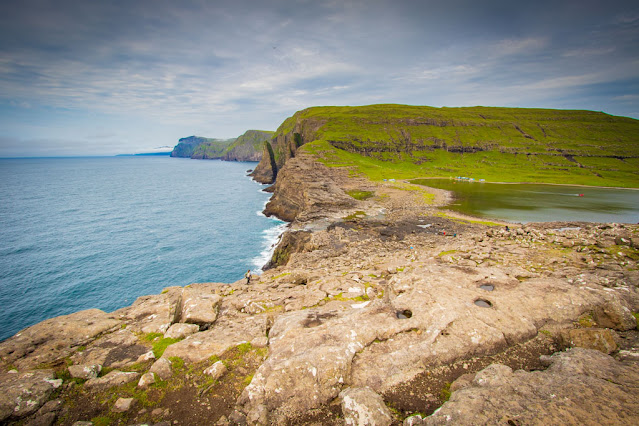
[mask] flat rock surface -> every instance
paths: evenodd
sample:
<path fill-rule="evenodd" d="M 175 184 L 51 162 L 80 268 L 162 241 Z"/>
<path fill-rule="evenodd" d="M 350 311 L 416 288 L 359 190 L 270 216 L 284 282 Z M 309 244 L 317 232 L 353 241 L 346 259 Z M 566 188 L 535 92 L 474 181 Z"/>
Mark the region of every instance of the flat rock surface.
<path fill-rule="evenodd" d="M 114 386 L 117 386 L 131 382 L 136 380 L 140 377 L 140 373 L 132 372 L 123 372 L 114 370 L 102 377 L 88 380 L 84 385 L 85 389 L 90 389 L 93 391 L 101 391 Z"/>
<path fill-rule="evenodd" d="M 83 350 L 76 353 L 70 358 L 74 363 L 83 365 L 98 364 L 105 367 L 120 368 L 130 365 L 136 362 L 140 356 L 148 352 L 148 348 L 141 343 L 138 337 L 128 328 L 113 332 L 98 339 L 85 347 Z"/>
<path fill-rule="evenodd" d="M 66 356 L 75 351 L 76 347 L 87 344 L 100 335 L 112 330 L 122 323 L 111 315 L 97 309 L 90 309 L 72 314 L 49 319 L 23 330 L 0 344 L 0 358 L 7 364 L 11 364 L 21 369 L 32 368 L 41 364 L 45 364 Z"/>
<path fill-rule="evenodd" d="M 472 385 L 453 393 L 449 401 L 424 422 L 429 425 L 448 424 L 468 425 L 473 424 L 562 424 L 604 424 L 635 425 L 639 417 L 639 366 L 635 364 L 624 364 L 598 351 L 576 348 L 556 355 L 547 371 L 514 371 L 504 366 L 493 365 L 477 374 Z"/>

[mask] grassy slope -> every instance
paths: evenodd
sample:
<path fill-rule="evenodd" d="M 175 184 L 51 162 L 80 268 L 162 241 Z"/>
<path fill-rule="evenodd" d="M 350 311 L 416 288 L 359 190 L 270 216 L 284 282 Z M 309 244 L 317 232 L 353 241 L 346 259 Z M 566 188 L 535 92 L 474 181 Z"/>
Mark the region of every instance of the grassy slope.
<path fill-rule="evenodd" d="M 264 141 L 270 140 L 273 136 L 275 132 L 271 131 L 253 130 L 248 130 L 236 139 L 223 153 L 233 156 L 247 157 L 252 155 L 254 153 L 262 153 Z"/>
<path fill-rule="evenodd" d="M 263 144 L 265 140 L 270 140 L 275 132 L 271 131 L 253 130 L 247 130 L 244 134 L 240 136 L 229 146 L 228 151 L 241 146 L 247 145 L 251 146 L 253 150 L 261 152 L 263 148 Z"/>
<path fill-rule="evenodd" d="M 215 139 L 211 139 L 198 145 L 194 149 L 191 158 L 208 158 L 208 159 L 221 157 L 225 153 L 228 148 L 236 139 L 221 140 Z"/>
<path fill-rule="evenodd" d="M 318 155 L 323 162 L 330 166 L 352 166 L 373 180 L 388 178 L 445 177 L 461 175 L 489 181 L 563 183 L 606 186 L 639 187 L 639 120 L 586 111 L 480 107 L 458 108 L 441 108 L 393 105 L 374 105 L 362 107 L 316 107 L 300 111 L 283 123 L 278 130 L 278 134 L 291 132 L 296 123 L 308 119 L 327 121 L 303 148 Z"/>

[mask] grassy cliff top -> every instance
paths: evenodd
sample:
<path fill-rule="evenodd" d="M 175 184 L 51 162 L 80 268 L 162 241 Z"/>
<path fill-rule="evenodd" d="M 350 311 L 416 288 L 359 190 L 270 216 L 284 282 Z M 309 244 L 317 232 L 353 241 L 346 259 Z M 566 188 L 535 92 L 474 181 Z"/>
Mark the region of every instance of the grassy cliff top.
<path fill-rule="evenodd" d="M 353 167 L 373 179 L 396 178 L 465 176 L 491 181 L 560 183 L 628 187 L 639 187 L 639 120 L 592 111 L 486 107 L 442 108 L 385 104 L 356 107 L 313 107 L 298 112 L 281 125 L 276 135 L 289 133 L 304 126 L 304 122 L 313 122 L 317 130 L 304 140 L 306 151 L 314 153 L 328 165 Z"/>

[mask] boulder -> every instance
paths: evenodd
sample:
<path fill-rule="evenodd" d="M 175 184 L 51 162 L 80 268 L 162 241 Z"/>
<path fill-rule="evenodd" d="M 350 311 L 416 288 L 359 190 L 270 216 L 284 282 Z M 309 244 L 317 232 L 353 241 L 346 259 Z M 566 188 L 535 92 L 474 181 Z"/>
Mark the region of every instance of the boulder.
<path fill-rule="evenodd" d="M 11 418 L 18 419 L 34 413 L 43 406 L 55 389 L 62 385 L 62 379 L 54 379 L 54 374 L 53 370 L 34 370 L 15 374 L 4 374 L 0 375 L 0 422 L 3 422 Z"/>
<path fill-rule="evenodd" d="M 102 377 L 88 380 L 84 385 L 85 389 L 97 392 L 116 386 L 122 385 L 136 380 L 140 377 L 140 373 L 134 372 L 123 372 L 116 370 L 114 370 Z"/>
<path fill-rule="evenodd" d="M 358 426 L 375 425 L 386 426 L 392 424 L 392 418 L 389 410 L 385 404 L 381 396 L 377 394 L 369 388 L 347 388 L 339 394 L 345 425 L 354 425 Z"/>
<path fill-rule="evenodd" d="M 168 380 L 172 376 L 171 361 L 167 358 L 160 358 L 153 364 L 149 370 L 149 372 L 157 374 L 162 380 Z"/>
<path fill-rule="evenodd" d="M 156 358 L 155 355 L 153 352 L 154 351 L 149 351 L 143 354 L 138 357 L 137 362 L 144 362 L 157 359 Z"/>
<path fill-rule="evenodd" d="M 155 383 L 155 376 L 153 372 L 148 372 L 144 374 L 143 374 L 140 379 L 137 386 L 140 388 L 146 388 Z"/>
<path fill-rule="evenodd" d="M 170 287 L 163 290 L 163 294 L 152 295 L 139 297 L 132 305 L 113 312 L 113 315 L 127 323 L 127 328 L 135 332 L 144 334 L 151 333 L 164 333 L 172 323 L 176 322 L 176 318 L 179 314 L 180 299 L 182 291 L 182 287 Z"/>
<path fill-rule="evenodd" d="M 221 377 L 227 372 L 227 368 L 226 367 L 222 361 L 218 361 L 212 365 L 204 370 L 203 373 L 209 375 L 212 379 L 217 380 Z"/>
<path fill-rule="evenodd" d="M 112 411 L 118 413 L 125 412 L 130 410 L 134 402 L 134 398 L 119 398 L 115 403 L 112 409 Z"/>
<path fill-rule="evenodd" d="M 611 357 L 598 351 L 579 348 L 574 348 L 551 357 L 551 365 L 547 370 L 527 372 L 520 370 L 514 372 L 507 367 L 494 364 L 479 372 L 472 386 L 453 392 L 449 400 L 431 416 L 425 419 L 425 425 L 456 424 L 460 425 L 485 424 L 634 424 L 639 416 L 639 398 L 635 391 L 639 385 L 639 363 L 620 363 Z"/>
<path fill-rule="evenodd" d="M 67 356 L 74 352 L 78 346 L 86 345 L 102 334 L 116 329 L 122 323 L 111 315 L 97 309 L 91 309 L 46 320 L 23 330 L 0 344 L 0 358 L 7 364 L 12 364 L 21 370 L 33 368 L 42 364 L 46 364 Z"/>
<path fill-rule="evenodd" d="M 234 312 L 219 318 L 209 330 L 194 334 L 181 341 L 168 346 L 162 357 L 167 358 L 177 356 L 190 363 L 200 362 L 214 355 L 219 356 L 232 347 L 250 341 L 259 336 L 265 336 L 267 328 L 267 319 L 266 315 L 252 316 Z"/>
<path fill-rule="evenodd" d="M 219 305 L 221 301 L 221 296 L 207 291 L 195 285 L 184 288 L 182 295 L 182 304 L 181 313 L 179 321 L 183 323 L 196 324 L 202 329 L 208 329 L 217 319 Z"/>
<path fill-rule="evenodd" d="M 72 365 L 67 368 L 72 378 L 88 379 L 92 379 L 97 378 L 102 368 L 102 366 L 98 364 L 93 364 L 89 365 Z"/>
<path fill-rule="evenodd" d="M 199 331 L 199 326 L 196 324 L 176 323 L 171 326 L 164 335 L 165 338 L 182 339 L 186 337 Z"/>

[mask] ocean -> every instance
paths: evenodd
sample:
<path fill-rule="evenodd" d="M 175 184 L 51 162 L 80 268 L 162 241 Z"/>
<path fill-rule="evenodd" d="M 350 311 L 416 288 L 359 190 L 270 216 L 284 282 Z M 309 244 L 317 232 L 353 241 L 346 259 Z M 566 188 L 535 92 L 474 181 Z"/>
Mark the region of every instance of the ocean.
<path fill-rule="evenodd" d="M 245 174 L 258 163 L 182 159 L 165 156 L 130 156 L 120 157 L 0 159 L 0 307 L 0 340 L 4 340 L 24 328 L 48 318 L 96 307 L 108 312 L 132 304 L 138 296 L 160 293 L 167 286 L 183 286 L 198 282 L 235 282 L 249 269 L 256 271 L 268 261 L 277 238 L 287 225 L 283 222 L 265 217 L 260 213 L 271 196 Z"/>

